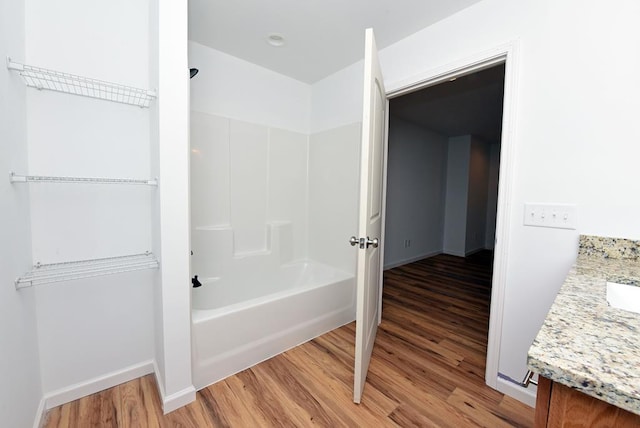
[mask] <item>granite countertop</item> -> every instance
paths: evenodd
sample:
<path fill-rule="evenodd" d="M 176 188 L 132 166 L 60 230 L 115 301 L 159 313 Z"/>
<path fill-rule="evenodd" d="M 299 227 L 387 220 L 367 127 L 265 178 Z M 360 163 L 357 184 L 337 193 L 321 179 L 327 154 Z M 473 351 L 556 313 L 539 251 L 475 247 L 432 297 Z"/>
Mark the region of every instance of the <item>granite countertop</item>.
<path fill-rule="evenodd" d="M 579 253 L 575 264 L 570 271 L 528 353 L 528 368 L 547 378 L 629 411 L 640 415 L 640 314 L 609 307 L 606 298 L 606 281 L 612 281 L 640 286 L 640 241 L 596 237 L 583 235 L 580 239 Z"/>

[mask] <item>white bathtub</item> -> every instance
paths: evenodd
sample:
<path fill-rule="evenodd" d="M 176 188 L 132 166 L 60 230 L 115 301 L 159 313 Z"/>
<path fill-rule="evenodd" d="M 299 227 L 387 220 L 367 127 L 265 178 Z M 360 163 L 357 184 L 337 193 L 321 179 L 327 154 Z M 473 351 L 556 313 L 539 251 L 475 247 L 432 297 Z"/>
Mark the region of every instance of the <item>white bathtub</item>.
<path fill-rule="evenodd" d="M 234 273 L 231 278 L 199 278 L 204 286 L 192 289 L 192 357 L 193 379 L 196 388 L 200 389 L 256 364 L 355 319 L 355 280 L 353 275 L 316 262 L 307 261 L 283 265 L 267 272 L 262 269 L 246 269 Z"/>

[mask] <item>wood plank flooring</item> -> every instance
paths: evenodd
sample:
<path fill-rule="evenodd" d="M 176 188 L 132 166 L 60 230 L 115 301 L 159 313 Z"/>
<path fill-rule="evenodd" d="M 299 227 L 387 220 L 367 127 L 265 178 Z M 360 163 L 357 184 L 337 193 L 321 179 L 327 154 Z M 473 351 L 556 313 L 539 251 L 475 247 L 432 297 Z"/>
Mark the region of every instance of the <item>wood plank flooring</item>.
<path fill-rule="evenodd" d="M 198 392 L 196 402 L 163 416 L 153 376 L 149 375 L 50 410 L 45 427 L 303 427 L 310 426 L 333 427 L 477 427 L 533 427 L 534 410 L 485 386 L 484 376 L 489 307 L 491 253 L 485 252 L 465 258 L 441 255 L 390 270 L 385 273 L 383 320 L 379 329 L 361 405 L 352 403 L 354 339 L 355 327 L 353 323 L 333 331 Z"/>

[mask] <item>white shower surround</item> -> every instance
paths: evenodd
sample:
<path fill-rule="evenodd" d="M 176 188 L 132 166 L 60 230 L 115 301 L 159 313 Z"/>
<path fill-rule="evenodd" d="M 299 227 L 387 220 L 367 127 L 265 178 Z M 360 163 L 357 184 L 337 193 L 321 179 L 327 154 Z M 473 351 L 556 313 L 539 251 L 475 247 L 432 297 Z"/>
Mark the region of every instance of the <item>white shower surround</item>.
<path fill-rule="evenodd" d="M 192 289 L 192 371 L 195 388 L 200 389 L 355 319 L 355 253 L 345 239 L 355 228 L 356 213 L 357 173 L 347 166 L 357 163 L 358 124 L 310 136 L 305 134 L 227 118 L 202 112 L 191 111 L 191 148 L 192 274 L 197 275 L 202 287 Z"/>
<path fill-rule="evenodd" d="M 267 249 L 250 253 L 233 253 L 234 231 L 232 227 L 197 227 L 192 232 L 193 259 L 192 268 L 202 285 L 192 289 L 192 377 L 196 389 L 201 389 L 353 320 L 355 312 L 355 278 L 353 274 L 316 261 L 292 259 L 292 224 L 288 222 L 272 222 L 267 225 L 266 241 Z"/>

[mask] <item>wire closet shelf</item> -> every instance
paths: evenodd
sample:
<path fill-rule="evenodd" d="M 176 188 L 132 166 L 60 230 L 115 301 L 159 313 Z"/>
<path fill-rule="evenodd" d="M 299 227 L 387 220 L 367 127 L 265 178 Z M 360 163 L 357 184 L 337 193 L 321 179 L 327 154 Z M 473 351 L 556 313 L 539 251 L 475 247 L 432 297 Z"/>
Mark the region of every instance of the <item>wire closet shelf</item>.
<path fill-rule="evenodd" d="M 159 264 L 155 256 L 150 252 L 123 256 L 92 259 L 78 261 L 44 264 L 37 263 L 32 270 L 19 277 L 15 281 L 15 285 L 17 289 L 39 285 L 108 275 L 147 269 L 153 269 L 158 268 Z"/>
<path fill-rule="evenodd" d="M 36 183 L 68 183 L 91 184 L 115 184 L 138 185 L 158 186 L 158 179 L 142 179 L 120 178 L 83 177 L 53 176 L 20 175 L 19 175 L 11 171 L 10 176 L 10 183 L 27 183 L 31 182 Z"/>
<path fill-rule="evenodd" d="M 41 90 L 51 90 L 76 95 L 106 100 L 114 102 L 148 108 L 152 100 L 156 98 L 156 91 L 143 89 L 95 79 L 19 63 L 13 61 L 7 56 L 7 68 L 18 72 L 22 77 L 26 85 Z"/>

